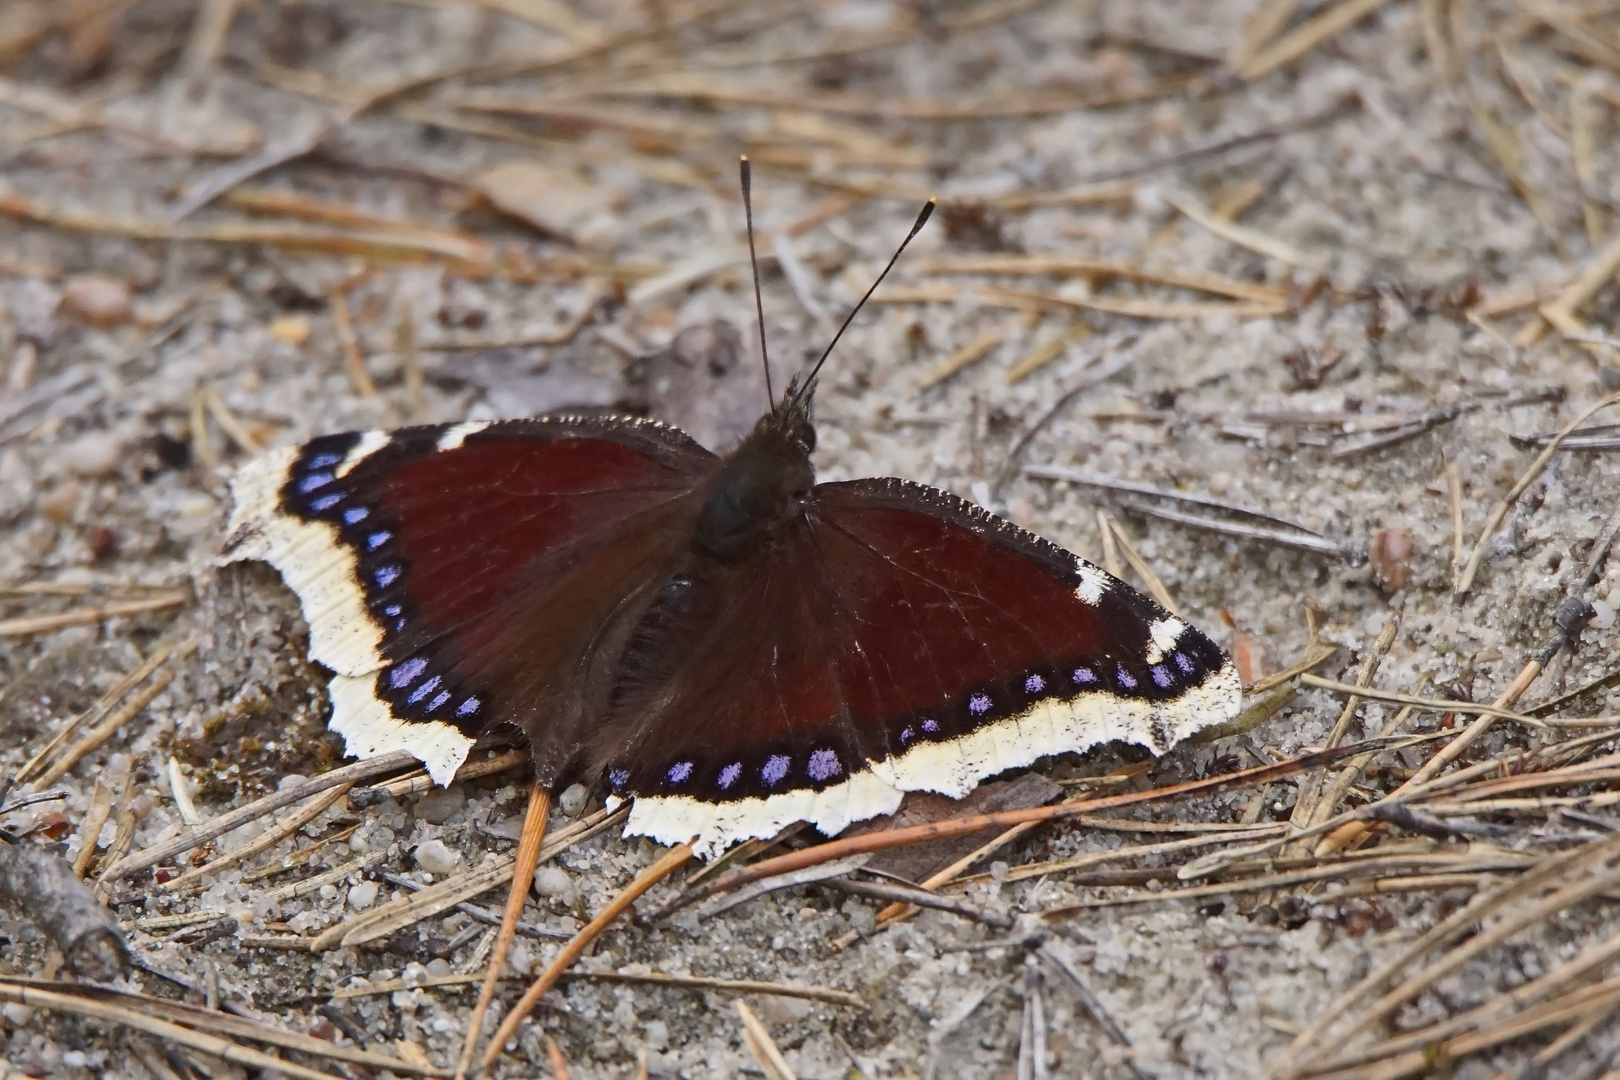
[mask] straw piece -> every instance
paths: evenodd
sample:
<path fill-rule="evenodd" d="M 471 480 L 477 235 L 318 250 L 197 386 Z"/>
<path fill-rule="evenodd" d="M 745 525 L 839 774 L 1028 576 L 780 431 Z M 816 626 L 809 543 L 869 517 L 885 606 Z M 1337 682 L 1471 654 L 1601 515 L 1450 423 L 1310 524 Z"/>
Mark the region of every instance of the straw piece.
<path fill-rule="evenodd" d="M 1253 228 L 1224 220 L 1189 196 L 1175 192 L 1167 192 L 1164 197 L 1170 204 L 1196 224 L 1217 236 L 1239 246 L 1293 266 L 1315 268 L 1317 261 L 1299 252 L 1290 245 Z"/>
<path fill-rule="evenodd" d="M 215 817 L 171 840 L 163 842 L 109 866 L 102 876 L 104 881 L 113 881 L 154 866 L 188 851 L 241 825 L 333 787 L 355 782 L 414 764 L 417 759 L 406 751 L 394 751 L 325 773 L 288 786 L 238 809 Z"/>
<path fill-rule="evenodd" d="M 98 776 L 95 783 L 90 804 L 78 831 L 79 849 L 72 865 L 73 875 L 82 880 L 96 854 L 99 836 L 110 815 L 114 796 L 114 789 L 105 776 Z M 127 773 L 121 786 L 127 790 L 129 778 Z"/>
<path fill-rule="evenodd" d="M 1260 50 L 1237 69 L 1237 75 L 1248 81 L 1257 80 L 1301 57 L 1334 36 L 1377 11 L 1388 0 L 1342 0 L 1338 4 L 1319 12 L 1267 47 Z"/>
<path fill-rule="evenodd" d="M 1461 596 L 1469 590 L 1483 560 L 1486 545 L 1502 523 L 1511 508 L 1546 467 L 1567 437 L 1599 410 L 1620 402 L 1620 392 L 1601 399 L 1570 421 L 1530 464 L 1511 490 L 1493 509 L 1459 579 L 1455 595 Z M 1553 304 L 1570 306 L 1585 300 L 1578 298 L 1580 281 Z M 1603 258 L 1613 257 L 1613 264 L 1608 271 L 1610 275 L 1620 268 L 1620 239 Z M 1582 280 L 1592 276 L 1589 271 Z M 1602 284 L 1600 280 L 1593 290 Z"/>
<path fill-rule="evenodd" d="M 272 848 L 319 817 L 348 793 L 351 785 L 343 784 L 312 799 L 310 803 L 282 824 L 273 828 L 246 844 L 161 885 L 162 890 L 172 892 L 180 891 L 204 877 L 218 872 L 230 866 L 247 861 Z"/>
<path fill-rule="evenodd" d="M 584 971 L 570 971 L 560 975 L 560 981 L 587 981 L 611 984 L 660 986 L 685 989 L 768 995 L 818 1001 L 864 1009 L 868 1006 L 858 995 L 844 991 L 754 980 L 740 980 L 657 973 L 642 974 Z M 406 989 L 468 986 L 477 985 L 485 976 L 475 973 L 429 976 L 418 980 L 393 979 L 337 990 L 330 995 L 333 1000 L 344 1000 L 392 993 Z M 501 975 L 502 981 L 512 981 L 519 976 Z"/>
<path fill-rule="evenodd" d="M 365 361 L 355 329 L 345 290 L 341 287 L 335 287 L 328 292 L 335 332 L 345 360 L 345 366 L 352 388 L 359 397 L 371 399 L 378 397 L 378 390 L 366 366 Z"/>
<path fill-rule="evenodd" d="M 244 1047 L 226 1039 L 153 1018 L 142 1011 L 69 994 L 43 990 L 0 981 L 0 998 L 30 1007 L 79 1015 L 122 1025 L 250 1069 L 272 1071 L 303 1080 L 342 1080 L 332 1074 L 305 1067 L 270 1054 Z"/>
<path fill-rule="evenodd" d="M 36 789 L 46 788 L 65 775 L 83 758 L 97 749 L 111 738 L 126 724 L 135 717 L 173 682 L 175 676 L 173 670 L 165 668 L 157 672 L 149 684 L 136 693 L 120 708 L 70 747 L 35 783 Z"/>
<path fill-rule="evenodd" d="M 1173 615 L 1179 616 L 1179 610 L 1162 581 L 1137 551 L 1128 534 L 1118 521 L 1103 513 L 1102 519 L 1113 533 L 1126 559 L 1157 602 Z"/>
<path fill-rule="evenodd" d="M 22 783 L 84 723 L 94 723 L 111 709 L 128 693 L 145 680 L 168 659 L 176 647 L 171 641 L 158 646 L 147 659 L 135 669 L 124 676 L 89 709 L 75 717 L 38 752 L 22 766 L 13 779 L 14 783 Z M 182 648 L 188 652 L 193 643 L 188 641 Z"/>
<path fill-rule="evenodd" d="M 1087 297 L 1069 297 L 994 286 L 981 286 L 976 291 L 981 300 L 987 303 L 999 302 L 1011 306 L 1082 309 L 1138 318 L 1179 321 L 1217 317 L 1250 318 L 1278 317 L 1287 313 L 1287 304 L 1272 302 L 1173 302 L 1147 298 L 1132 298 L 1097 296 Z"/>
<path fill-rule="evenodd" d="M 1286 287 L 1243 281 L 1211 273 L 1192 271 L 1150 270 L 1128 264 L 1101 259 L 1020 255 L 970 255 L 918 260 L 911 269 L 918 275 L 975 274 L 998 275 L 1041 275 L 1096 278 L 1109 277 L 1199 291 L 1235 298 L 1273 304 L 1285 304 L 1290 296 Z"/>
<path fill-rule="evenodd" d="M 1003 339 L 1003 330 L 984 331 L 955 350 L 923 377 L 918 387 L 918 392 L 928 390 L 982 359 L 997 347 Z"/>
<path fill-rule="evenodd" d="M 1234 71 L 1240 71 L 1270 42 L 1284 29 L 1293 18 L 1299 7 L 1299 0 L 1267 0 L 1250 16 L 1243 29 L 1243 36 L 1226 57 L 1226 65 Z"/>
<path fill-rule="evenodd" d="M 761 1021 L 744 1002 L 739 1000 L 736 1007 L 743 1024 L 744 1041 L 768 1080 L 797 1080 L 795 1075 Z"/>
<path fill-rule="evenodd" d="M 192 599 L 191 590 L 173 589 L 142 599 L 115 601 L 100 605 L 53 614 L 22 617 L 0 621 L 0 637 L 20 637 L 103 621 L 107 619 L 156 611 L 182 606 Z"/>

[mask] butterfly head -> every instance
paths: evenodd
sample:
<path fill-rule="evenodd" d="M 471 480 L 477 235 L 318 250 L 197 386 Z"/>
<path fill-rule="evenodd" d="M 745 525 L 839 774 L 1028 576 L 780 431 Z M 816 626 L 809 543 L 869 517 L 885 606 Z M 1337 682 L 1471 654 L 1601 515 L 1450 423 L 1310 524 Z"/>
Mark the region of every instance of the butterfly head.
<path fill-rule="evenodd" d="M 763 416 L 739 446 L 726 457 L 706 489 L 697 520 L 694 541 L 698 550 L 727 562 L 745 558 L 776 540 L 807 514 L 815 479 L 810 457 L 815 445 L 810 392 L 790 387 L 778 409 Z"/>

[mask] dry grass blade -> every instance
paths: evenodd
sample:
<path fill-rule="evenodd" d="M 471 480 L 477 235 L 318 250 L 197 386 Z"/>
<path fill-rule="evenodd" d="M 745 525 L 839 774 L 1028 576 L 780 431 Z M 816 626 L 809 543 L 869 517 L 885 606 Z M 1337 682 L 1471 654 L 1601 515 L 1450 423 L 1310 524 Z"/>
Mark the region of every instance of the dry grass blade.
<path fill-rule="evenodd" d="M 217 873 L 233 865 L 247 861 L 273 848 L 300 829 L 314 821 L 344 797 L 351 788 L 346 784 L 317 796 L 305 807 L 286 821 L 272 828 L 253 840 L 161 885 L 161 891 L 177 892 L 188 888 L 203 878 Z"/>
<path fill-rule="evenodd" d="M 1097 312 L 1150 320 L 1184 321 L 1220 317 L 1243 319 L 1277 317 L 1287 313 L 1287 305 L 1273 301 L 1209 302 L 1178 302 L 1147 298 L 1111 297 L 1106 296 L 1070 297 L 995 286 L 980 286 L 975 292 L 982 301 L 1032 309 L 1071 309 Z"/>
<path fill-rule="evenodd" d="M 228 1039 L 192 1030 L 183 1026 L 154 1018 L 141 1010 L 64 993 L 0 981 L 0 998 L 30 1007 L 88 1017 L 134 1029 L 250 1069 L 269 1070 L 301 1080 L 342 1080 L 335 1075 L 302 1066 L 263 1052 L 242 1046 Z"/>
<path fill-rule="evenodd" d="M 850 857 L 787 872 L 758 880 L 728 894 L 723 899 L 705 907 L 702 913 L 704 917 L 711 917 L 733 909 L 760 897 L 781 889 L 799 886 L 843 875 L 863 866 L 870 856 L 859 853 Z M 655 919 L 664 913 L 660 911 L 650 917 Z"/>
<path fill-rule="evenodd" d="M 1029 809 L 977 815 L 847 837 L 769 859 L 739 869 L 682 896 L 677 903 L 666 905 L 662 914 L 760 880 L 853 855 L 989 830 L 1077 816 L 1081 813 L 1152 802 L 1233 787 L 1264 784 L 1337 761 L 1367 749 L 1363 744 L 1339 750 L 1307 755 L 1272 764 L 1162 788 Z"/>
<path fill-rule="evenodd" d="M 93 789 L 91 801 L 78 831 L 79 849 L 73 863 L 73 876 L 83 879 L 95 857 L 99 836 L 110 815 L 114 798 L 114 789 L 108 777 L 98 776 Z M 119 787 L 127 792 L 129 780 L 127 772 Z"/>
<path fill-rule="evenodd" d="M 317 952 L 340 946 L 353 947 L 398 931 L 507 883 L 514 875 L 515 858 L 509 856 L 493 860 L 471 871 L 446 879 L 420 891 L 356 915 L 329 928 L 311 940 L 311 948 Z M 601 811 L 552 835 L 549 843 L 540 850 L 538 860 L 542 862 L 614 825 L 628 813 L 627 807 L 612 813 Z"/>
<path fill-rule="evenodd" d="M 1003 341 L 1004 331 L 994 330 L 981 333 L 955 350 L 923 377 L 918 387 L 919 392 L 928 390 L 989 355 Z"/>
<path fill-rule="evenodd" d="M 215 817 L 175 838 L 123 859 L 109 867 L 103 875 L 104 880 L 113 881 L 154 866 L 184 853 L 216 837 L 272 812 L 334 787 L 355 782 L 415 764 L 416 759 L 406 751 L 395 751 L 355 763 L 286 787 L 238 809 Z"/>
<path fill-rule="evenodd" d="M 1372 14 L 1389 0 L 1340 0 L 1340 2 L 1321 11 L 1268 46 L 1257 51 L 1236 69 L 1240 77 L 1252 81 L 1263 77 L 1303 56 L 1339 33 Z"/>
<path fill-rule="evenodd" d="M 1387 691 L 1325 679 L 1314 675 L 1306 674 L 1301 676 L 1302 683 L 1323 689 L 1382 702 L 1408 706 L 1429 711 L 1484 715 L 1513 721 L 1539 728 L 1545 727 L 1544 722 L 1533 716 L 1514 711 L 1499 704 L 1489 704 L 1443 699 L 1424 698 L 1395 691 Z"/>
<path fill-rule="evenodd" d="M 333 319 L 334 330 L 344 356 L 345 368 L 354 392 L 360 397 L 369 399 L 378 397 L 377 388 L 367 368 L 354 325 L 345 289 L 340 286 L 329 290 L 328 297 Z"/>
<path fill-rule="evenodd" d="M 175 675 L 171 669 L 164 668 L 157 671 L 149 683 L 134 694 L 118 709 L 71 746 L 47 769 L 43 772 L 35 783 L 37 788 L 46 788 L 65 775 L 86 756 L 92 753 L 114 736 L 125 725 L 137 716 L 174 681 Z"/>
<path fill-rule="evenodd" d="M 1211 273 L 1146 269 L 1127 263 L 1087 258 L 995 254 L 944 257 L 916 261 L 911 269 L 917 275 L 981 274 L 986 275 L 1035 275 L 1096 278 L 1114 278 L 1161 285 L 1270 304 L 1287 304 L 1290 291 L 1284 287 L 1238 280 Z"/>
<path fill-rule="evenodd" d="M 191 590 L 171 589 L 140 599 L 119 601 L 47 615 L 28 616 L 0 621 L 0 637 L 19 637 L 48 632 L 70 627 L 96 623 L 112 618 L 164 610 L 185 605 L 193 599 Z"/>
<path fill-rule="evenodd" d="M 1149 592 L 1159 604 L 1173 615 L 1179 615 L 1179 609 L 1162 581 L 1136 549 L 1128 534 L 1120 524 L 1111 517 L 1104 515 L 1104 520 L 1114 536 L 1127 561 Z"/>
<path fill-rule="evenodd" d="M 108 1004 L 127 1006 L 171 1023 L 217 1035 L 246 1039 L 337 1061 L 407 1074 L 445 1077 L 448 1071 L 393 1056 L 347 1047 L 222 1011 L 103 987 L 17 980 L 21 984 Z"/>
<path fill-rule="evenodd" d="M 1318 1059 L 1342 1046 L 1369 1022 L 1364 1020 L 1331 1036 L 1326 1035 L 1333 1023 L 1411 963 L 1472 931 L 1488 913 L 1522 898 L 1531 896 L 1535 891 L 1610 858 L 1620 852 L 1620 835 L 1544 858 L 1538 865 L 1514 880 L 1475 896 L 1473 900 L 1427 931 L 1394 956 L 1377 967 L 1339 997 L 1305 1031 L 1301 1032 L 1266 1073 L 1268 1080 L 1297 1074 L 1298 1066 L 1313 1049 Z"/>
<path fill-rule="evenodd" d="M 737 1001 L 736 1007 L 743 1024 L 744 1041 L 768 1080 L 798 1080 L 761 1021 L 743 1001 Z"/>
<path fill-rule="evenodd" d="M 695 990 L 711 990 L 742 994 L 757 994 L 819 1001 L 863 1009 L 868 1006 L 859 996 L 845 991 L 755 980 L 739 980 L 658 973 L 626 974 L 612 972 L 568 971 L 559 976 L 559 981 L 586 981 L 613 984 L 658 986 Z M 477 985 L 484 976 L 470 973 L 461 975 L 431 976 L 409 981 L 402 979 L 385 980 L 335 991 L 330 995 L 334 1001 L 386 994 L 413 988 L 455 987 Z M 511 981 L 518 976 L 503 976 L 503 981 Z"/>
<path fill-rule="evenodd" d="M 1166 201 L 1189 219 L 1212 234 L 1256 253 L 1296 267 L 1314 267 L 1316 262 L 1289 245 L 1258 230 L 1223 219 L 1188 195 L 1171 192 L 1165 195 Z"/>
<path fill-rule="evenodd" d="M 397 800 L 431 790 L 437 786 L 425 770 L 418 769 L 406 775 L 382 784 L 354 789 L 349 798 L 350 809 L 359 809 L 393 799 Z M 455 773 L 453 783 L 462 783 L 527 765 L 531 759 L 527 748 L 494 754 L 481 760 L 467 760 Z"/>
<path fill-rule="evenodd" d="M 1602 409 L 1620 402 L 1620 393 L 1609 395 L 1586 409 L 1561 429 L 1558 435 L 1530 464 L 1509 492 L 1493 509 L 1471 553 L 1458 582 L 1457 595 L 1465 594 L 1471 587 L 1483 560 L 1486 545 L 1505 519 L 1507 514 L 1520 497 L 1541 473 L 1557 452 L 1564 439 Z M 1620 266 L 1620 241 L 1613 245 L 1615 265 L 1608 270 L 1611 276 Z"/>
<path fill-rule="evenodd" d="M 85 723 L 93 724 L 119 703 L 125 695 L 143 682 L 166 661 L 176 648 L 172 642 L 159 645 L 145 661 L 123 677 L 96 701 L 91 708 L 75 717 L 40 750 L 21 767 L 13 778 L 14 783 L 23 783 Z M 181 648 L 183 654 L 190 651 L 193 643 L 187 642 Z"/>

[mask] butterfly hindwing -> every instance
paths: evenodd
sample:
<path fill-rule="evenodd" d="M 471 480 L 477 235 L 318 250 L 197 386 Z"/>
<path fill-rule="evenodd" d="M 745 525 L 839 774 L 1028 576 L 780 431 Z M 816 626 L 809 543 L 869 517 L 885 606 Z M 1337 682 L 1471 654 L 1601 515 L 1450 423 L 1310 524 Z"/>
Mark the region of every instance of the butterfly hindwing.
<path fill-rule="evenodd" d="M 740 838 L 771 835 L 788 822 L 807 819 L 831 835 L 853 821 L 895 810 L 904 791 L 929 790 L 960 797 L 985 777 L 1058 753 L 1119 739 L 1164 751 L 1191 732 L 1234 716 L 1240 696 L 1234 671 L 1210 639 L 1090 563 L 943 492 L 893 479 L 818 485 L 805 519 L 775 550 L 692 586 L 699 617 L 679 631 L 682 658 L 622 716 L 606 764 L 620 792 L 637 797 L 629 828 L 671 843 L 697 836 L 699 851 L 713 852 Z"/>

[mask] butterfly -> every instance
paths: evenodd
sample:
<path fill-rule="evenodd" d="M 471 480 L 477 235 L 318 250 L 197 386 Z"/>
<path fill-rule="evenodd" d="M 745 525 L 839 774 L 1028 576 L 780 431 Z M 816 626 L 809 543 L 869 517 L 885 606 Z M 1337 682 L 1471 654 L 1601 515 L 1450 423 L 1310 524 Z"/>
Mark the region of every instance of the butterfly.
<path fill-rule="evenodd" d="M 733 843 L 806 821 L 830 836 L 856 821 L 894 812 L 909 790 L 961 797 L 987 777 L 1108 741 L 1134 742 L 1162 754 L 1191 733 L 1234 717 L 1242 695 L 1233 665 L 1205 634 L 1086 560 L 947 492 L 897 478 L 816 483 L 815 380 L 832 344 L 810 372 L 791 383 L 735 448 L 718 455 L 676 429 L 645 418 L 565 415 L 328 435 L 263 455 L 237 473 L 225 560 L 268 560 L 298 596 L 310 630 L 310 657 L 331 669 L 332 726 L 358 758 L 405 749 L 446 785 L 479 737 L 508 724 L 526 737 L 538 786 L 551 790 L 580 779 L 632 804 L 625 830 L 712 857 Z"/>

